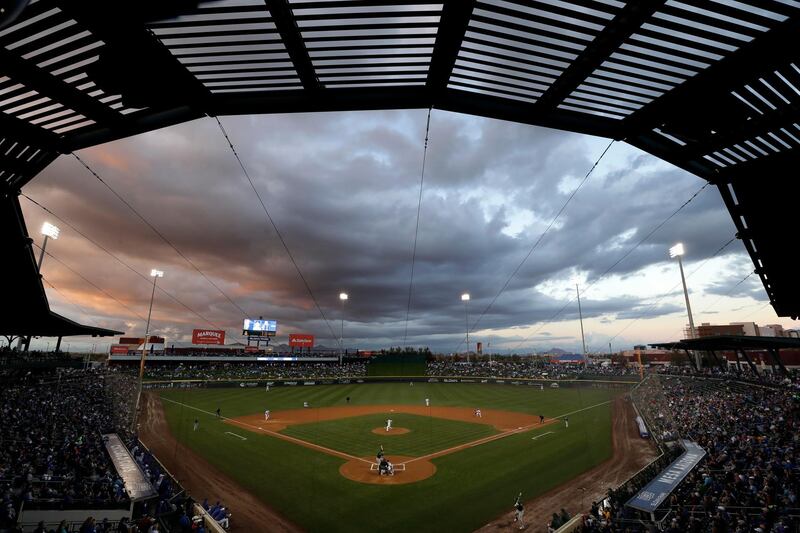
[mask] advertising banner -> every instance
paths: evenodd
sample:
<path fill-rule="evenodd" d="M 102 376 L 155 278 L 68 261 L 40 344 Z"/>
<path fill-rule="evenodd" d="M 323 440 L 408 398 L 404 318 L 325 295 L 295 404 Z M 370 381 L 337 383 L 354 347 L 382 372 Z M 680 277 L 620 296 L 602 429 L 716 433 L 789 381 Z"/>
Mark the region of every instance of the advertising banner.
<path fill-rule="evenodd" d="M 225 337 L 225 330 L 193 329 L 192 336 L 192 344 L 217 345 L 224 345 Z"/>
<path fill-rule="evenodd" d="M 255 353 L 259 351 L 259 348 L 255 346 L 246 346 L 244 350 L 247 353 Z"/>
<path fill-rule="evenodd" d="M 304 334 L 289 334 L 289 346 L 291 347 L 310 348 L 314 346 L 315 339 L 314 335 Z"/>
<path fill-rule="evenodd" d="M 706 453 L 699 445 L 691 441 L 683 440 L 682 442 L 686 451 L 626 503 L 627 506 L 649 513 L 654 512 L 676 487 L 702 459 Z"/>
<path fill-rule="evenodd" d="M 118 344 L 116 345 L 111 345 L 110 349 L 110 353 L 112 354 L 116 354 L 127 355 L 129 350 L 129 346 L 127 345 Z"/>

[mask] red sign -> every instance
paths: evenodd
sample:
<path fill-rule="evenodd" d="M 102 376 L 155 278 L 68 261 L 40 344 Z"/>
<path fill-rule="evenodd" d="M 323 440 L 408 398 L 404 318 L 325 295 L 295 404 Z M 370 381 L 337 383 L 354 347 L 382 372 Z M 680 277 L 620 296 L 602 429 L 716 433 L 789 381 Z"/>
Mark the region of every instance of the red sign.
<path fill-rule="evenodd" d="M 192 335 L 192 344 L 218 345 L 223 345 L 225 340 L 225 330 L 220 330 L 194 329 Z"/>
<path fill-rule="evenodd" d="M 129 350 L 129 346 L 125 345 L 111 345 L 111 349 L 110 353 L 112 354 L 116 354 L 127 355 Z"/>
<path fill-rule="evenodd" d="M 254 353 L 259 351 L 258 347 L 254 346 L 246 346 L 244 350 L 247 353 Z"/>
<path fill-rule="evenodd" d="M 314 335 L 304 334 L 289 334 L 289 346 L 292 347 L 310 348 L 314 346 Z"/>

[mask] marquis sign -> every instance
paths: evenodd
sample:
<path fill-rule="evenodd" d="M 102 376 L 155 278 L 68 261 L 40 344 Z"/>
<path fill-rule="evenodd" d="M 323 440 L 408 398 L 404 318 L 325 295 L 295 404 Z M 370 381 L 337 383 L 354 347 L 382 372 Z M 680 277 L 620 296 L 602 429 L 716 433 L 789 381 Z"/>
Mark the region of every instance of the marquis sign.
<path fill-rule="evenodd" d="M 224 345 L 225 337 L 225 330 L 194 329 L 192 333 L 192 344 Z"/>

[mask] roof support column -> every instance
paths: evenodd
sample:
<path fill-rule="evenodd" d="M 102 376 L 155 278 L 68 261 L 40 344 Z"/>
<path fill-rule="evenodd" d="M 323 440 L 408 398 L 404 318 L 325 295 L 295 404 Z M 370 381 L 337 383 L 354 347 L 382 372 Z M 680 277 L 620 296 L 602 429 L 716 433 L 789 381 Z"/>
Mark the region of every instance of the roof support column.
<path fill-rule="evenodd" d="M 684 351 L 691 365 L 695 370 L 695 371 L 699 371 L 699 370 L 695 361 L 692 355 L 689 351 L 688 349 L 684 349 Z"/>
<path fill-rule="evenodd" d="M 755 375 L 759 375 L 757 367 L 753 362 L 745 350 L 739 350 L 751 369 Z"/>
<path fill-rule="evenodd" d="M 788 375 L 788 371 L 780 358 L 779 350 L 774 348 L 769 348 L 768 351 L 777 365 L 780 369 L 783 375 Z"/>

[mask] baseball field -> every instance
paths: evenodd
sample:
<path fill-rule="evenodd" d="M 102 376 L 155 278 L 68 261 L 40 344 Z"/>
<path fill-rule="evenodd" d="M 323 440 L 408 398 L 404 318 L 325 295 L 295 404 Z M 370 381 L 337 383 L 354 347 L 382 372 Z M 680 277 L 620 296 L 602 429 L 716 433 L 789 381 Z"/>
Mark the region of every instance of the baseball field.
<path fill-rule="evenodd" d="M 234 531 L 473 531 L 493 521 L 503 523 L 519 491 L 528 502 L 569 488 L 569 504 L 580 502 L 581 495 L 571 485 L 581 474 L 603 484 L 592 472 L 611 463 L 617 437 L 612 433 L 612 411 L 624 390 L 590 386 L 547 388 L 486 384 L 386 383 L 305 387 L 177 389 L 149 393 L 145 401 L 146 414 L 141 432 L 144 441 L 196 499 L 221 500 L 232 508 Z M 374 458 L 381 446 L 395 467 L 395 476 L 378 476 Z M 548 517 L 527 515 L 529 520 L 544 524 Z M 392 430 L 386 431 L 386 419 L 392 419 Z"/>

